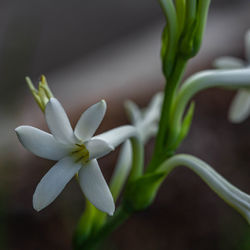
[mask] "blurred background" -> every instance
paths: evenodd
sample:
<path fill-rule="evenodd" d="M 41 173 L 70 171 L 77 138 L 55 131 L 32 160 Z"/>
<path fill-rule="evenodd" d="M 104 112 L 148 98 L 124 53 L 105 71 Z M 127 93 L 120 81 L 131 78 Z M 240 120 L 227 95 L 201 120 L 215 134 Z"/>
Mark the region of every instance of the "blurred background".
<path fill-rule="evenodd" d="M 154 93 L 163 89 L 164 85 L 159 57 L 161 32 L 164 24 L 164 19 L 157 0 L 129 0 L 125 1 L 109 0 L 104 1 L 96 0 L 49 1 L 45 0 L 30 1 L 2 0 L 0 4 L 0 120 L 0 249 L 41 250 L 62 250 L 71 249 L 71 239 L 74 228 L 84 208 L 84 200 L 74 179 L 53 204 L 38 214 L 32 207 L 32 195 L 37 184 L 53 163 L 36 157 L 22 148 L 15 135 L 14 128 L 24 124 L 47 129 L 43 115 L 36 105 L 25 84 L 24 77 L 28 74 L 36 84 L 41 74 L 45 74 L 54 93 L 63 104 L 74 125 L 83 110 L 103 98 L 107 100 L 109 110 L 99 131 L 103 131 L 128 122 L 123 107 L 124 100 L 132 99 L 142 107 L 146 105 Z M 134 250 L 190 249 L 195 250 L 250 250 L 250 228 L 242 217 L 216 196 L 195 174 L 182 167 L 173 172 L 163 184 L 154 204 L 144 212 L 135 215 L 125 224 L 113 234 L 107 249 Z M 218 89 L 210 89 L 196 96 L 196 110 L 190 135 L 184 142 L 179 151 L 193 154 L 208 162 L 220 173 L 235 185 L 250 194 L 250 146 L 249 119 L 243 123 L 238 125 L 230 124 L 227 119 L 227 112 L 234 93 Z M 244 58 L 244 34 L 250 26 L 250 1 L 212 0 L 203 46 L 198 56 L 190 62 L 187 70 L 186 77 L 194 72 L 212 67 L 213 60 L 217 57 L 227 55 Z M 118 154 L 116 152 L 101 160 L 100 164 L 107 179 L 109 179 Z M 153 140 L 147 148 L 146 159 L 150 157 L 153 145 Z"/>

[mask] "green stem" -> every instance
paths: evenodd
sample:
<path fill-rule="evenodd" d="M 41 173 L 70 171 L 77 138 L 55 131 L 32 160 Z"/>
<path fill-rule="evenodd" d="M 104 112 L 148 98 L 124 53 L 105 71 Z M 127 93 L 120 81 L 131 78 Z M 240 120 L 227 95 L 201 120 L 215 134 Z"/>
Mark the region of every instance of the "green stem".
<path fill-rule="evenodd" d="M 130 217 L 131 213 L 127 212 L 123 207 L 121 207 L 115 212 L 114 216 L 109 218 L 107 222 L 97 233 L 93 235 L 81 245 L 75 248 L 75 250 L 96 250 L 111 233 L 116 229 Z"/>
<path fill-rule="evenodd" d="M 179 58 L 177 61 L 175 68 L 172 75 L 170 77 L 165 87 L 165 93 L 162 107 L 161 116 L 159 124 L 159 128 L 158 133 L 156 139 L 156 143 L 154 151 L 151 162 L 149 164 L 147 171 L 149 172 L 153 170 L 164 160 L 168 157 L 168 151 L 166 148 L 168 140 L 168 135 L 172 111 L 174 98 L 176 94 L 176 91 L 178 87 L 186 66 L 186 60 Z"/>
<path fill-rule="evenodd" d="M 130 173 L 128 179 L 128 183 L 141 176 L 143 172 L 144 158 L 144 149 L 143 145 L 141 141 L 138 137 L 134 137 L 129 140 L 131 140 L 132 150 L 132 164 Z"/>

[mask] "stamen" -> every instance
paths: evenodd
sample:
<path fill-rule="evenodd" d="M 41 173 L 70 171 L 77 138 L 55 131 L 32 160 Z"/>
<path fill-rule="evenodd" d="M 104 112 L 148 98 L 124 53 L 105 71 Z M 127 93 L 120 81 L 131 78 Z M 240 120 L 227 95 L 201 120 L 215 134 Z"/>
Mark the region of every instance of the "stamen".
<path fill-rule="evenodd" d="M 89 152 L 84 144 L 74 144 L 76 145 L 76 149 L 75 150 L 71 152 L 72 156 L 75 158 L 75 162 L 83 162 L 81 163 L 86 164 L 89 160 Z"/>

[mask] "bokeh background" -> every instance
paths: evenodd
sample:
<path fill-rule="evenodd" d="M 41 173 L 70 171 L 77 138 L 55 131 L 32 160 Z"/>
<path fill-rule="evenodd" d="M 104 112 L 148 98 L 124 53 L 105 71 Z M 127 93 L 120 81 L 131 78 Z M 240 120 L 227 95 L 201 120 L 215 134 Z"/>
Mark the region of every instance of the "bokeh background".
<path fill-rule="evenodd" d="M 47 129 L 43 116 L 31 96 L 24 82 L 24 76 L 29 75 L 36 83 L 41 74 L 45 74 L 53 91 L 64 106 L 74 124 L 83 110 L 87 107 L 103 98 L 107 100 L 108 106 L 107 115 L 99 131 L 103 131 L 128 122 L 123 107 L 124 100 L 132 99 L 142 107 L 146 105 L 153 94 L 163 89 L 164 85 L 161 69 L 159 53 L 160 47 L 160 36 L 164 21 L 158 2 L 154 0 L 129 0 L 125 1 L 109 0 L 104 1 L 96 0 L 49 1 L 45 0 L 32 1 L 28 0 L 1 0 L 0 5 L 0 147 L 0 249 L 37 250 L 64 250 L 71 249 L 71 237 L 78 219 L 84 207 L 84 200 L 78 186 L 73 179 L 53 204 L 40 213 L 35 212 L 32 207 L 32 195 L 37 184 L 53 163 L 36 157 L 23 149 L 19 144 L 14 132 L 15 127 L 25 124 Z M 250 250 L 250 228 L 242 217 L 215 195 L 195 174 L 181 166 L 169 176 L 162 186 L 154 204 L 144 212 L 135 215 L 113 234 L 106 249 L 137 250 L 189 249 L 194 250 Z M 228 108 L 235 93 L 217 89 L 211 89 L 197 95 L 194 122 L 189 136 L 184 142 L 179 151 L 193 154 L 205 160 L 232 183 L 246 192 L 250 194 L 250 146 L 249 119 L 241 124 L 230 124 L 227 119 Z M 250 1 L 212 0 L 204 42 L 200 53 L 188 66 L 186 77 L 194 72 L 212 67 L 213 60 L 219 56 L 228 55 L 244 57 L 244 34 L 250 26 Z M 107 179 L 109 179 L 118 154 L 116 152 L 101 160 L 100 164 Z M 147 148 L 146 159 L 150 157 L 153 145 L 153 140 Z"/>

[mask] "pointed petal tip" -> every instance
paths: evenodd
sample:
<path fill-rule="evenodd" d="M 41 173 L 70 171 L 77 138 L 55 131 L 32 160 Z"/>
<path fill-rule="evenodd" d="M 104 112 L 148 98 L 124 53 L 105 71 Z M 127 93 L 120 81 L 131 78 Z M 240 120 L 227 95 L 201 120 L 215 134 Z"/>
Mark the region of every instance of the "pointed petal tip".
<path fill-rule="evenodd" d="M 59 103 L 59 105 L 61 105 L 59 101 L 54 97 L 51 97 L 46 105 L 45 110 L 47 106 L 50 106 L 47 104 L 54 105 Z"/>
<path fill-rule="evenodd" d="M 17 133 L 20 131 L 20 127 L 18 127 L 13 130 Z"/>
<path fill-rule="evenodd" d="M 17 127 L 13 130 L 17 133 L 20 133 L 23 128 L 28 127 L 26 126 L 22 125 Z"/>
<path fill-rule="evenodd" d="M 58 102 L 58 100 L 54 97 L 52 97 L 52 99 L 51 97 L 49 101 L 52 102 Z"/>
<path fill-rule="evenodd" d="M 98 103 L 103 106 L 104 109 L 106 109 L 107 105 L 106 101 L 104 99 L 100 99 L 102 100 Z"/>
<path fill-rule="evenodd" d="M 36 207 L 33 205 L 33 207 L 36 212 L 41 212 L 39 211 L 43 210 Z"/>
<path fill-rule="evenodd" d="M 108 214 L 109 216 L 113 216 L 115 211 L 115 206 L 114 201 L 112 198 L 112 203 L 110 200 L 109 207 L 104 208 L 100 209 L 102 208 L 97 208 L 104 212 Z"/>
<path fill-rule="evenodd" d="M 111 198 L 112 201 L 110 201 L 110 205 L 106 212 L 108 212 L 106 213 L 110 216 L 113 216 L 115 211 L 115 205 L 112 195 Z"/>
<path fill-rule="evenodd" d="M 114 215 L 114 211 L 108 213 L 109 216 L 113 216 Z"/>
<path fill-rule="evenodd" d="M 35 195 L 33 195 L 33 207 L 35 211 L 40 212 L 44 207 L 45 206 L 41 206 L 41 203 L 40 205 Z"/>

